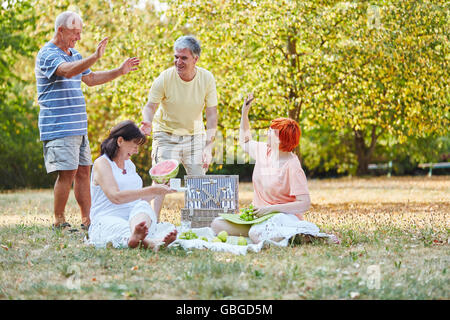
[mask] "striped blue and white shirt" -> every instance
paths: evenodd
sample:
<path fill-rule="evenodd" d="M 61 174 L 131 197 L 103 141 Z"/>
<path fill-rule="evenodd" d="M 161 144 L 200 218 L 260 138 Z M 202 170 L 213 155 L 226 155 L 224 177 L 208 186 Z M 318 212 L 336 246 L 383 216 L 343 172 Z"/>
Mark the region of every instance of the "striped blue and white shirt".
<path fill-rule="evenodd" d="M 87 135 L 87 117 L 85 100 L 81 88 L 81 77 L 88 74 L 92 71 L 89 69 L 69 79 L 55 74 L 59 65 L 65 62 L 72 62 L 83 59 L 81 55 L 77 50 L 70 48 L 71 55 L 67 54 L 53 43 L 48 41 L 41 49 L 36 57 L 35 71 L 37 87 L 38 102 L 40 106 L 39 119 L 40 141 L 46 141 L 67 136 L 80 135 Z"/>

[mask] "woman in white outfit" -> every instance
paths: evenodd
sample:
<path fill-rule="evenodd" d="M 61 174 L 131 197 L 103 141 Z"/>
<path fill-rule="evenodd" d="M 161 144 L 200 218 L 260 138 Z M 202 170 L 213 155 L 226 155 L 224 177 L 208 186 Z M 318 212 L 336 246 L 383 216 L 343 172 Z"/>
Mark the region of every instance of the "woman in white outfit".
<path fill-rule="evenodd" d="M 92 203 L 90 215 L 91 223 L 89 230 L 89 243 L 99 247 L 104 247 L 109 243 L 118 248 L 131 248 L 142 247 L 157 250 L 162 244 L 167 245 L 175 240 L 177 232 L 174 226 L 169 223 L 158 223 L 159 217 L 157 217 L 149 202 L 154 198 L 173 192 L 167 185 L 156 185 L 144 187 L 141 177 L 137 174 L 135 164 L 129 159 L 132 155 L 137 154 L 139 146 L 146 142 L 146 138 L 133 121 L 126 120 L 112 128 L 108 137 L 101 143 L 101 156 L 95 160 L 92 171 L 91 182 L 91 191 Z"/>
<path fill-rule="evenodd" d="M 254 244 L 264 240 L 281 241 L 286 241 L 299 233 L 314 236 L 322 236 L 318 227 L 314 224 L 303 220 L 303 214 L 310 208 L 310 200 L 306 177 L 297 156 L 292 152 L 299 143 L 301 131 L 297 122 L 288 118 L 282 118 L 274 119 L 268 129 L 267 138 L 267 143 L 252 140 L 248 115 L 254 95 L 249 95 L 243 102 L 240 132 L 240 144 L 251 157 L 256 160 L 252 180 L 254 189 L 253 204 L 256 209 L 254 212 L 257 217 L 261 217 L 267 214 L 275 212 L 280 212 L 265 221 L 258 224 L 250 225 L 232 223 L 220 217 L 213 221 L 211 227 L 215 233 L 225 230 L 229 235 L 238 236 L 248 236 Z M 329 234 L 334 242 L 338 242 L 337 238 Z"/>

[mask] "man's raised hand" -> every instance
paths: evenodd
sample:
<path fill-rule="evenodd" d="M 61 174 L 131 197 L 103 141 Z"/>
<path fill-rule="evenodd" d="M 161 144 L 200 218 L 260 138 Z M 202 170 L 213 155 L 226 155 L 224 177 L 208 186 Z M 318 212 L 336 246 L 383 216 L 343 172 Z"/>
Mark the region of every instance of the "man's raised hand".
<path fill-rule="evenodd" d="M 108 37 L 106 37 L 99 43 L 95 53 L 97 59 L 100 59 L 103 55 L 105 51 L 107 43 L 108 43 Z"/>
<path fill-rule="evenodd" d="M 120 67 L 121 73 L 124 75 L 130 72 L 130 71 L 134 71 L 137 70 L 137 66 L 141 63 L 140 62 L 139 58 L 135 57 L 133 57 L 125 60 Z"/>

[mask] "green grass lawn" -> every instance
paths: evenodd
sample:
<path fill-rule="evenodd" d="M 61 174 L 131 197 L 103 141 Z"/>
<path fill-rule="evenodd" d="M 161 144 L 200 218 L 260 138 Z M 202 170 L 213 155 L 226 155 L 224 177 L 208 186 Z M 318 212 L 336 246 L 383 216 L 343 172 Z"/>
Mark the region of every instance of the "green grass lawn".
<path fill-rule="evenodd" d="M 155 253 L 151 251 L 107 248 L 97 249 L 85 245 L 83 241 L 85 234 L 81 232 L 51 231 L 53 200 L 52 190 L 22 190 L 0 194 L 0 299 L 450 299 L 449 280 L 450 180 L 446 177 L 418 177 L 414 178 L 390 178 L 315 180 L 308 181 L 313 204 L 305 219 L 317 224 L 323 232 L 334 233 L 341 238 L 342 243 L 338 245 L 317 242 L 284 248 L 270 247 L 259 253 L 249 253 L 244 256 L 205 251 L 188 251 L 178 248 L 172 248 Z M 183 205 L 183 194 L 172 194 L 167 197 L 162 213 L 162 221 L 180 224 L 180 209 Z M 67 207 L 66 216 L 71 224 L 78 227 L 81 222 L 78 208 L 72 194 Z M 252 184 L 240 184 L 240 206 L 247 206 L 252 200 Z"/>

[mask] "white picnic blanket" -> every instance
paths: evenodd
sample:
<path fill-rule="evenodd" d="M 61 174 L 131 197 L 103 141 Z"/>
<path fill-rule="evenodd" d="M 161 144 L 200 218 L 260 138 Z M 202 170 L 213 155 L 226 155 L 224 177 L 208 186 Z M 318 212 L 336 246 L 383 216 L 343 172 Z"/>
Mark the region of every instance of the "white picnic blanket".
<path fill-rule="evenodd" d="M 240 255 L 245 255 L 249 252 L 259 252 L 264 248 L 271 245 L 286 247 L 289 243 L 290 238 L 298 234 L 309 235 L 320 238 L 326 238 L 332 242 L 337 243 L 338 239 L 333 235 L 320 232 L 319 228 L 311 222 L 298 220 L 295 216 L 281 213 L 261 223 L 252 226 L 253 232 L 258 233 L 261 240 L 258 244 L 252 243 L 250 239 L 246 237 L 248 245 L 237 245 L 237 237 L 229 236 L 226 243 L 212 242 L 212 239 L 216 236 L 214 232 L 210 227 L 198 228 L 194 228 L 190 229 L 183 226 L 177 227 L 178 235 L 177 239 L 167 247 L 180 246 L 187 250 L 195 249 L 216 251 L 223 252 L 227 252 Z M 181 233 L 189 230 L 192 230 L 198 237 L 198 239 L 187 240 L 178 238 Z M 279 241 L 269 240 L 276 238 L 283 238 Z M 208 241 L 201 240 L 200 237 L 206 237 Z"/>

